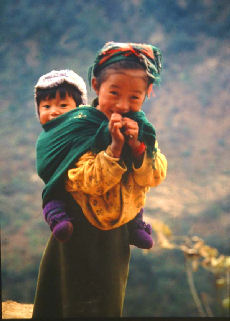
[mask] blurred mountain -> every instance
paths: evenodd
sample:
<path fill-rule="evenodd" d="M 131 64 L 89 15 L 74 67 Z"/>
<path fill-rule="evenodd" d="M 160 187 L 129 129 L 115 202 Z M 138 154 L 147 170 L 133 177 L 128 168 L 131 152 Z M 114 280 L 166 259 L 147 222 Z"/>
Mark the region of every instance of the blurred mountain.
<path fill-rule="evenodd" d="M 36 175 L 35 164 L 35 145 L 37 137 L 41 130 L 34 109 L 33 87 L 40 75 L 54 69 L 73 69 L 87 81 L 87 69 L 93 61 L 96 52 L 107 40 L 151 43 L 161 48 L 164 60 L 161 86 L 155 89 L 155 96 L 145 102 L 143 109 L 156 128 L 160 148 L 168 160 L 168 175 L 166 181 L 148 194 L 145 212 L 150 215 L 171 224 L 176 233 L 198 234 L 229 256 L 230 225 L 229 206 L 230 182 L 229 148 L 230 138 L 229 132 L 230 120 L 229 106 L 230 32 L 230 2 L 226 0 L 166 0 L 162 1 L 144 0 L 115 1 L 111 0 L 84 0 L 60 2 L 52 0 L 47 1 L 17 0 L 2 0 L 0 6 L 0 85 L 1 89 L 0 106 L 0 119 L 1 147 L 0 167 L 2 250 L 2 275 L 3 299 L 32 302 L 40 258 L 50 231 L 43 220 L 41 208 L 41 193 L 43 185 Z M 177 308 L 180 315 L 196 308 L 184 305 Z M 95 94 L 88 87 L 90 100 Z M 148 307 L 141 315 L 147 315 Z M 171 316 L 177 314 L 171 310 Z"/>

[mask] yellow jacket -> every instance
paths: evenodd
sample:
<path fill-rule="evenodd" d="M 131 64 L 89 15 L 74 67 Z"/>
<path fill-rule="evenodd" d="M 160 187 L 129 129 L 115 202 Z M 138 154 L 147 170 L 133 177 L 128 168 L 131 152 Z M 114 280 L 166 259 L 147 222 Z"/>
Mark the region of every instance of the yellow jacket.
<path fill-rule="evenodd" d="M 90 152 L 85 153 L 78 161 L 75 168 L 69 170 L 66 183 L 66 190 L 71 193 L 73 197 L 80 206 L 85 216 L 89 222 L 97 228 L 103 230 L 108 230 L 116 228 L 128 222 L 133 219 L 145 204 L 146 194 L 150 187 L 154 187 L 160 184 L 166 178 L 167 165 L 167 161 L 165 157 L 158 148 L 154 154 L 153 159 L 147 158 L 145 153 L 141 167 L 137 168 L 133 166 L 133 170 L 127 174 L 127 168 L 125 164 L 110 156 L 110 145 L 106 151 L 102 151 L 97 154 Z"/>

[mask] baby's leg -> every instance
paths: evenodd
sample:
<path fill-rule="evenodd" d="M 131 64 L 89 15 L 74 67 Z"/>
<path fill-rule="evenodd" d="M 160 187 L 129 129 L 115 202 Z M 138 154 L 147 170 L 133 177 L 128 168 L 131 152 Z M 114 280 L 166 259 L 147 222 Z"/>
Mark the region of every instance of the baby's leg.
<path fill-rule="evenodd" d="M 152 247 L 154 243 L 153 240 L 151 236 L 152 232 L 152 228 L 150 224 L 146 224 L 143 220 L 143 208 L 142 208 L 135 218 L 131 221 L 128 224 L 128 225 L 130 236 L 129 241 L 130 239 L 130 244 L 133 245 L 137 246 L 138 248 L 147 249 L 153 248 Z"/>
<path fill-rule="evenodd" d="M 51 201 L 50 201 L 45 205 L 43 209 L 43 213 L 45 220 L 48 224 L 55 238 L 59 241 L 64 242 L 68 240 L 71 236 L 73 232 L 73 224 L 71 223 L 71 219 L 67 214 L 65 210 L 65 204 L 63 201 L 59 200 L 53 200 Z"/>

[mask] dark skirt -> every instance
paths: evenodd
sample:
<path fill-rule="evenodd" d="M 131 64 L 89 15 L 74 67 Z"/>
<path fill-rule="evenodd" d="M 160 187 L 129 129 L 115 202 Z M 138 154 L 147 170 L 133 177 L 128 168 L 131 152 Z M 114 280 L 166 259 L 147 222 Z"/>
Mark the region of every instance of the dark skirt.
<path fill-rule="evenodd" d="M 60 243 L 52 235 L 48 242 L 41 261 L 34 305 L 33 318 L 55 318 L 78 317 L 108 317 L 121 316 L 122 312 L 129 267 L 130 252 L 127 225 L 124 225 L 119 228 L 108 231 L 103 231 L 95 228 L 86 220 L 81 210 L 75 210 L 74 233 L 69 241 L 65 243 Z"/>

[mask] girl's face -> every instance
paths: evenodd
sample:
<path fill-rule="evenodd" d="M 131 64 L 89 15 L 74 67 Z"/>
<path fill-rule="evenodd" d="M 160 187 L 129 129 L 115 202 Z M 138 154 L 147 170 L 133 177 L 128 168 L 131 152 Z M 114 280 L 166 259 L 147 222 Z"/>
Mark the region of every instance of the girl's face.
<path fill-rule="evenodd" d="M 43 125 L 49 121 L 71 110 L 76 108 L 76 103 L 74 99 L 66 93 L 66 96 L 63 98 L 60 97 L 60 94 L 57 90 L 56 97 L 54 98 L 47 98 L 41 101 L 39 105 L 39 107 L 40 123 Z"/>
<path fill-rule="evenodd" d="M 142 105 L 144 101 L 147 91 L 147 79 L 145 70 L 133 69 L 128 69 L 114 70 L 110 69 L 105 80 L 102 83 L 98 89 L 96 77 L 92 79 L 92 85 L 98 97 L 99 104 L 96 108 L 102 112 L 110 119 L 111 115 L 114 113 L 124 114 L 130 111 L 134 111 L 135 112 L 141 110 Z"/>

